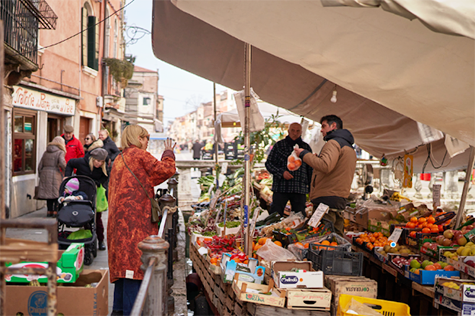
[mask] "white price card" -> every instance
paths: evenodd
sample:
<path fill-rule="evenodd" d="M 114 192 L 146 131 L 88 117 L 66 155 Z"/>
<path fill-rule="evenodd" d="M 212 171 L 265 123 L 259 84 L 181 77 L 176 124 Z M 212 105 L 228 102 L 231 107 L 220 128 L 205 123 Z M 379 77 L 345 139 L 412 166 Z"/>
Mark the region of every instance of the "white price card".
<path fill-rule="evenodd" d="M 433 205 L 436 206 L 440 206 L 441 190 L 441 185 L 439 184 L 434 184 L 433 187 Z"/>
<path fill-rule="evenodd" d="M 402 228 L 395 228 L 395 229 L 388 239 L 388 240 L 392 242 L 397 243 L 402 233 Z M 393 246 L 393 245 L 390 246 L 394 247 Z"/>
<path fill-rule="evenodd" d="M 325 213 L 326 214 L 328 212 L 329 208 L 330 207 L 322 203 L 320 203 L 313 214 L 308 223 L 308 225 L 313 227 L 317 227 L 321 220 Z"/>

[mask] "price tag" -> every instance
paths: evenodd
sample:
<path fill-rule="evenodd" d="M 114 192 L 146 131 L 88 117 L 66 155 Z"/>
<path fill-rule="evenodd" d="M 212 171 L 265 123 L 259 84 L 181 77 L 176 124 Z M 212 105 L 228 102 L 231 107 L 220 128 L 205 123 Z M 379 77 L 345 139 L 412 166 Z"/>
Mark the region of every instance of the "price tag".
<path fill-rule="evenodd" d="M 321 220 L 325 213 L 326 214 L 328 212 L 329 208 L 330 207 L 322 203 L 320 203 L 316 209 L 314 213 L 310 219 L 308 223 L 308 225 L 313 227 L 317 227 Z"/>
<path fill-rule="evenodd" d="M 248 205 L 245 205 L 244 208 L 244 228 L 247 228 L 248 222 Z"/>
<path fill-rule="evenodd" d="M 394 247 L 398 241 L 402 233 L 402 228 L 396 228 L 393 232 L 388 239 L 390 241 L 395 243 L 394 246 L 391 242 L 391 247 Z"/>
<path fill-rule="evenodd" d="M 441 190 L 441 185 L 439 184 L 434 184 L 433 187 L 433 205 L 436 206 L 440 206 Z"/>
<path fill-rule="evenodd" d="M 228 163 L 229 162 L 224 162 L 223 164 L 222 162 L 221 168 L 221 172 L 219 173 L 224 174 L 226 174 L 227 173 Z"/>

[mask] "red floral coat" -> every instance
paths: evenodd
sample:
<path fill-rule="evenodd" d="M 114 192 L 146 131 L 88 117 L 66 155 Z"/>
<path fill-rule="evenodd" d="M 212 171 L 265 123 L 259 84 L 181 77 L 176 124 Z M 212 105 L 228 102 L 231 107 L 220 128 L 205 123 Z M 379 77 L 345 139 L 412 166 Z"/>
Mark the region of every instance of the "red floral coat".
<path fill-rule="evenodd" d="M 151 203 L 141 186 L 124 164 L 120 153 L 115 160 L 110 176 L 108 201 L 109 205 L 109 212 L 107 232 L 108 258 L 110 274 L 110 281 L 113 282 L 120 278 L 126 278 L 126 272 L 129 271 L 127 277 L 142 281 L 144 273 L 140 268 L 142 263 L 140 259 L 142 254 L 138 247 L 138 243 L 150 235 L 158 235 L 158 225 L 151 222 Z M 146 189 L 149 196 L 154 197 L 153 188 L 168 179 L 175 174 L 175 157 L 172 150 L 168 150 L 163 153 L 160 161 L 147 152 L 134 146 L 123 150 L 123 155 L 128 166 Z"/>

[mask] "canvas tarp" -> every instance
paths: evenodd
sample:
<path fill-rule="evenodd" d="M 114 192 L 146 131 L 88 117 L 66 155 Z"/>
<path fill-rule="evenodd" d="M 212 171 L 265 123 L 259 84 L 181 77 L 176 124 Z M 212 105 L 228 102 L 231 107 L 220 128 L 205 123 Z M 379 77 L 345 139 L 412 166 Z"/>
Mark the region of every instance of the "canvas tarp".
<path fill-rule="evenodd" d="M 252 58 L 251 85 L 261 99 L 316 121 L 323 115 L 338 114 L 344 121 L 344 127 L 351 130 L 359 146 L 377 157 L 385 153 L 389 158 L 411 152 L 422 143 L 416 120 L 439 129 L 474 146 L 473 55 L 473 41 L 465 37 L 450 36 L 433 32 L 417 21 L 411 21 L 378 9 L 372 10 L 349 8 L 325 8 L 317 1 L 178 1 L 178 6 L 211 23 L 216 27 L 182 11 L 168 1 L 154 1 L 154 14 L 152 39 L 154 52 L 157 57 L 176 66 L 233 89 L 242 90 L 244 66 L 244 40 L 253 45 Z M 417 173 L 427 158 L 427 148 L 423 146 L 417 149 L 414 165 Z M 446 169 L 466 166 L 467 152 L 454 158 Z M 437 161 L 441 161 L 446 150 L 435 145 L 431 148 Z M 337 90 L 337 103 L 330 102 L 333 89 Z M 433 169 L 429 162 L 426 171 Z"/>

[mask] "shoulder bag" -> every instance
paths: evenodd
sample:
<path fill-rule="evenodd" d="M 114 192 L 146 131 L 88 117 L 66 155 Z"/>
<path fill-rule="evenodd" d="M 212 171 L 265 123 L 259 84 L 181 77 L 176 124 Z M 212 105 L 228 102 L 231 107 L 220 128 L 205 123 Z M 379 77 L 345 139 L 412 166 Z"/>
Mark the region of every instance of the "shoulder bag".
<path fill-rule="evenodd" d="M 158 222 L 159 220 L 159 215 L 161 211 L 157 201 L 154 199 L 150 198 L 146 190 L 139 180 L 131 170 L 126 163 L 124 158 L 122 152 L 119 154 L 121 154 L 123 161 L 125 165 L 130 172 L 135 178 L 143 189 L 145 193 L 149 199 L 151 203 L 151 222 L 154 223 Z"/>

